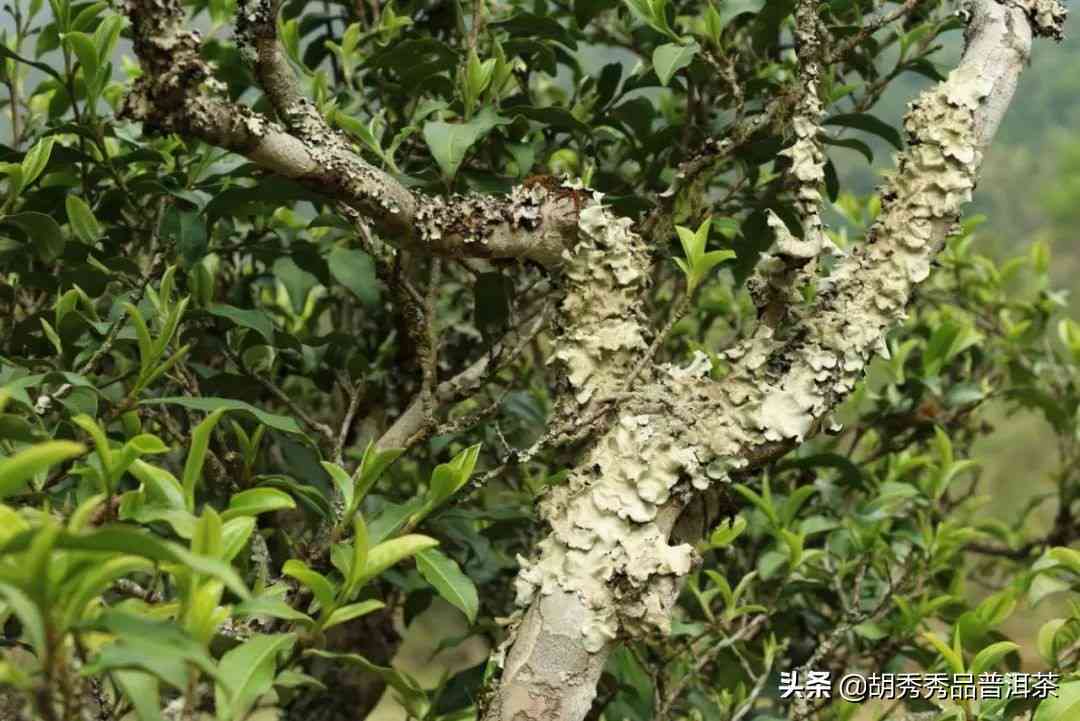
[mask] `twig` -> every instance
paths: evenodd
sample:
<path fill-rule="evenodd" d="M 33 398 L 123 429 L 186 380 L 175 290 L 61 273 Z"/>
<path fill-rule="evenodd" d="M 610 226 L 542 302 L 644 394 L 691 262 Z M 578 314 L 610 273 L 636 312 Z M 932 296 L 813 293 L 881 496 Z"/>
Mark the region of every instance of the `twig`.
<path fill-rule="evenodd" d="M 223 344 L 223 351 L 227 358 L 234 363 L 241 372 L 248 377 L 257 382 L 274 397 L 281 402 L 308 427 L 322 436 L 332 448 L 336 442 L 337 435 L 327 424 L 317 421 L 293 400 L 280 388 L 267 378 L 248 369 L 236 353 Z"/>
<path fill-rule="evenodd" d="M 683 675 L 669 690 L 657 713 L 657 721 L 665 721 L 669 716 L 672 707 L 679 698 L 687 683 L 713 661 L 720 652 L 740 642 L 752 639 L 769 618 L 764 614 L 759 614 L 751 619 L 737 632 L 713 645 L 699 656 L 691 671 Z"/>
<path fill-rule="evenodd" d="M 363 395 L 358 387 L 349 380 L 346 372 L 342 370 L 339 374 L 339 381 L 346 393 L 348 400 L 346 410 L 339 428 L 333 454 L 334 462 L 339 465 L 343 465 L 343 451 L 356 416 Z"/>

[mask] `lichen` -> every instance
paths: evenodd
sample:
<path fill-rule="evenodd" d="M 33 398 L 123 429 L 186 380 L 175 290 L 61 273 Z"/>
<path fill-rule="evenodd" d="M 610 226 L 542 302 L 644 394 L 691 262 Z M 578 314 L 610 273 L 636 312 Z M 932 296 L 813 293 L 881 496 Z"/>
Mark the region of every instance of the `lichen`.
<path fill-rule="evenodd" d="M 552 532 L 540 545 L 538 561 L 523 560 L 516 587 L 518 605 L 528 606 L 538 594 L 550 594 L 556 589 L 577 594 L 589 613 L 582 625 L 583 645 L 594 653 L 623 633 L 631 634 L 667 628 L 677 578 L 689 572 L 695 560 L 693 549 L 689 545 L 670 546 L 667 541 L 668 529 L 658 522 L 658 514 L 685 476 L 703 476 L 697 454 L 650 415 L 622 415 L 565 485 L 553 489 L 541 505 L 541 513 L 551 526 Z"/>
<path fill-rule="evenodd" d="M 923 93 L 905 119 L 910 145 L 885 189 L 883 210 L 866 243 L 853 251 L 824 283 L 818 312 L 800 318 L 802 333 L 783 335 L 764 325 L 751 338 L 724 354 L 731 366 L 722 381 L 711 380 L 707 361 L 697 356 L 688 368 L 668 368 L 622 405 L 617 419 L 572 473 L 567 484 L 553 489 L 541 504 L 541 513 L 552 529 L 535 561 L 525 561 L 516 586 L 520 605 L 557 590 L 574 593 L 589 611 L 580 631 L 589 651 L 601 650 L 614 638 L 666 627 L 678 577 L 690 572 L 695 557 L 690 546 L 669 546 L 667 509 L 678 508 L 694 489 L 726 480 L 732 471 L 748 466 L 753 459 L 809 437 L 839 400 L 855 386 L 888 327 L 901 318 L 912 288 L 928 274 L 929 262 L 972 190 L 980 157 L 973 113 L 991 87 L 976 73 L 958 69 L 943 85 Z M 555 353 L 578 404 L 619 387 L 619 375 L 645 343 L 635 322 L 637 294 L 645 281 L 630 227 L 609 216 L 599 204 L 582 210 L 580 242 L 568 263 L 569 290 L 561 310 L 567 322 Z"/>
<path fill-rule="evenodd" d="M 817 256 L 823 247 L 824 229 L 820 214 L 822 198 L 820 190 L 825 181 L 826 158 L 819 137 L 825 109 L 818 92 L 821 73 L 820 53 L 822 49 L 818 31 L 819 24 L 817 3 L 806 0 L 799 0 L 795 12 L 797 55 L 799 63 L 800 85 L 799 96 L 792 125 L 795 142 L 780 153 L 791 161 L 790 174 L 795 184 L 794 205 L 804 227 L 802 240 L 795 239 L 775 214 L 770 214 L 769 222 L 777 231 L 780 256 L 800 260 L 808 260 Z"/>
<path fill-rule="evenodd" d="M 678 437 L 677 425 L 666 425 L 662 417 L 630 410 L 621 414 L 563 485 L 552 489 L 539 507 L 552 532 L 540 545 L 536 560 L 523 560 L 516 587 L 519 605 L 527 606 L 537 597 L 560 591 L 575 594 L 588 614 L 580 626 L 584 644 L 590 652 L 599 651 L 619 635 L 666 627 L 678 577 L 688 573 L 695 559 L 691 546 L 669 546 L 667 539 L 673 518 L 662 517 L 662 509 L 685 487 L 687 478 L 705 479 L 696 450 Z M 574 420 L 589 403 L 622 392 L 626 379 L 647 348 L 640 302 L 649 283 L 649 258 L 641 238 L 633 232 L 629 219 L 615 217 L 602 203 L 602 195 L 594 194 L 579 214 L 577 242 L 564 251 L 564 294 L 559 305 L 553 363 L 566 384 L 554 415 Z M 667 376 L 675 381 L 704 377 L 712 366 L 702 353 L 686 368 L 666 368 Z"/>
<path fill-rule="evenodd" d="M 647 345 L 642 334 L 640 302 L 648 282 L 648 257 L 641 239 L 632 231 L 630 219 L 614 217 L 601 203 L 602 195 L 596 194 L 580 212 L 578 220 L 578 240 L 575 246 L 563 251 L 565 261 L 563 276 L 566 290 L 559 307 L 560 335 L 551 361 L 562 373 L 575 405 L 584 405 L 591 400 L 620 390 L 624 379 Z"/>
<path fill-rule="evenodd" d="M 1016 4 L 1025 9 L 1031 21 L 1033 30 L 1036 35 L 1052 38 L 1059 41 L 1063 39 L 1063 29 L 1068 13 L 1066 6 L 1059 0 L 1016 0 Z"/>

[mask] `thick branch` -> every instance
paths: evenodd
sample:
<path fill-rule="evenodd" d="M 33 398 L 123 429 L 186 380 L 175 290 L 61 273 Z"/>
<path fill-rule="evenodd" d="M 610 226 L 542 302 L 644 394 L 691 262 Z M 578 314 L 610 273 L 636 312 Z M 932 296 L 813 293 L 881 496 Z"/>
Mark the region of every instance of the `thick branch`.
<path fill-rule="evenodd" d="M 820 212 L 822 200 L 821 190 L 825 180 L 825 156 L 819 137 L 825 108 L 819 96 L 822 69 L 821 57 L 824 52 L 817 0 L 798 0 L 795 11 L 797 51 L 799 71 L 800 97 L 795 113 L 793 126 L 796 142 L 782 153 L 791 160 L 791 173 L 796 187 L 795 205 L 803 226 L 803 240 L 781 234 L 779 253 L 804 261 L 817 257 L 823 245 L 824 233 Z"/>
<path fill-rule="evenodd" d="M 213 78 L 211 67 L 199 54 L 201 41 L 197 32 L 187 29 L 186 14 L 179 0 L 125 0 L 124 10 L 132 23 L 135 52 L 144 71 L 123 103 L 122 115 L 142 122 L 150 130 L 193 137 L 237 153 L 274 172 L 300 182 L 331 199 L 339 199 L 371 220 L 386 238 L 426 254 L 494 258 L 523 258 L 551 267 L 560 263 L 565 249 L 576 235 L 578 200 L 572 191 L 520 186 L 506 197 L 473 195 L 436 198 L 415 195 L 393 177 L 362 160 L 341 136 L 329 129 L 310 102 L 300 94 L 290 68 L 274 37 L 271 2 L 252 0 L 244 4 L 251 16 L 242 24 L 242 36 L 254 56 L 255 71 L 277 111 L 291 131 L 239 104 L 227 100 L 222 83 Z"/>
<path fill-rule="evenodd" d="M 865 244 L 858 247 L 819 286 L 817 298 L 797 326 L 780 339 L 767 327 L 750 340 L 728 352 L 733 367 L 720 383 L 708 378 L 709 362 L 702 355 L 687 369 L 667 368 L 624 403 L 612 428 L 590 448 L 565 485 L 552 489 L 541 509 L 552 530 L 535 560 L 524 564 L 517 583 L 519 603 L 529 607 L 506 662 L 503 679 L 486 716 L 489 721 L 579 721 L 588 709 L 597 670 L 618 638 L 668 625 L 680 578 L 691 569 L 693 548 L 666 543 L 674 520 L 696 491 L 777 455 L 815 432 L 827 413 L 853 388 L 889 327 L 902 317 L 912 289 L 929 275 L 930 263 L 971 194 L 982 153 L 1000 122 L 1028 56 L 1032 32 L 1027 16 L 1034 3 L 1001 5 L 993 0 L 975 1 L 964 59 L 947 81 L 920 96 L 905 119 L 910 142 L 883 194 L 883 209 Z M 602 389 L 610 379 L 602 366 L 594 389 L 573 383 L 577 397 Z M 594 288 L 593 298 L 600 302 L 612 288 Z M 617 359 L 621 344 L 606 356 Z M 1035 24 L 1041 35 L 1052 30 Z"/>

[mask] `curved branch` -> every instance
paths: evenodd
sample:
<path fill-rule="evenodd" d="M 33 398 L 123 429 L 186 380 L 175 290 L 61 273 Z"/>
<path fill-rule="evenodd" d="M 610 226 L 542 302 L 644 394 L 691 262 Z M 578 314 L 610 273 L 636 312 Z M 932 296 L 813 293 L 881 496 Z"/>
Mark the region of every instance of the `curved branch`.
<path fill-rule="evenodd" d="M 281 0 L 239 0 L 237 7 L 236 37 L 241 54 L 252 68 L 259 84 L 266 93 L 280 120 L 292 131 L 309 142 L 332 134 L 329 127 L 313 105 L 304 95 L 300 89 L 293 71 L 277 37 L 277 18 L 281 4 Z"/>
<path fill-rule="evenodd" d="M 308 100 L 303 98 L 275 38 L 274 16 L 255 11 L 242 25 L 242 38 L 254 48 L 257 74 L 273 104 L 291 132 L 240 104 L 226 100 L 223 84 L 214 79 L 209 63 L 199 55 L 201 40 L 197 32 L 187 29 L 185 10 L 179 0 L 124 0 L 124 10 L 132 23 L 135 53 L 144 72 L 125 99 L 121 115 L 143 122 L 149 130 L 193 137 L 237 153 L 274 172 L 302 183 L 320 193 L 343 202 L 369 219 L 387 239 L 421 253 L 463 257 L 527 259 L 549 267 L 561 264 L 564 252 L 576 236 L 579 199 L 573 190 L 518 185 L 508 196 L 465 195 L 447 199 L 416 196 L 393 177 L 362 160 L 341 136 L 329 128 Z M 274 8 L 268 0 L 248 0 L 243 8 Z"/>

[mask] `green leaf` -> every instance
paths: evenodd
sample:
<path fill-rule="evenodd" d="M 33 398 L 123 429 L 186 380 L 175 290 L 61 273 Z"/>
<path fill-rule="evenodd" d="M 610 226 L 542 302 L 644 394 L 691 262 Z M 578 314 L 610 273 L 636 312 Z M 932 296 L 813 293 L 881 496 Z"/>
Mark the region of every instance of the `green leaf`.
<path fill-rule="evenodd" d="M 186 459 L 181 481 L 184 490 L 186 507 L 189 512 L 195 512 L 195 494 L 198 483 L 202 477 L 202 471 L 209 446 L 209 442 L 212 431 L 226 411 L 226 408 L 219 408 L 208 415 L 203 421 L 198 424 L 192 433 L 191 444 Z"/>
<path fill-rule="evenodd" d="M 141 671 L 115 671 L 112 675 L 120 687 L 123 693 L 132 703 L 138 721 L 162 721 L 159 681 L 155 676 Z"/>
<path fill-rule="evenodd" d="M 185 509 L 183 489 L 178 480 L 166 470 L 136 459 L 129 468 L 130 473 L 144 485 L 148 498 L 151 502 L 163 505 L 168 508 L 179 510 Z"/>
<path fill-rule="evenodd" d="M 554 17 L 525 12 L 521 12 L 507 19 L 492 24 L 492 26 L 506 31 L 511 37 L 524 37 L 537 40 L 544 39 L 555 40 L 565 45 L 573 50 L 577 50 L 577 42 L 573 34 L 568 30 Z"/>
<path fill-rule="evenodd" d="M 322 492 L 314 486 L 302 483 L 286 475 L 276 474 L 274 475 L 262 475 L 255 477 L 258 485 L 284 489 L 308 511 L 324 520 L 332 520 L 333 510 L 330 503 Z"/>
<path fill-rule="evenodd" d="M 574 14 L 579 28 L 583 28 L 603 11 L 616 7 L 618 4 L 618 0 L 574 0 Z"/>
<path fill-rule="evenodd" d="M 427 500 L 432 508 L 437 507 L 448 499 L 467 483 L 475 467 L 480 449 L 482 444 L 475 444 L 458 453 L 452 460 L 436 467 L 432 474 Z"/>
<path fill-rule="evenodd" d="M 1037 640 L 1036 647 L 1040 655 L 1047 664 L 1052 667 L 1057 665 L 1058 661 L 1058 648 L 1056 638 L 1058 631 L 1068 623 L 1068 619 L 1058 618 L 1049 621 L 1042 625 L 1037 635 Z"/>
<path fill-rule="evenodd" d="M 222 526 L 221 535 L 221 544 L 222 548 L 220 556 L 223 561 L 230 562 L 235 558 L 244 547 L 255 529 L 256 525 L 255 518 L 251 516 L 243 516 L 225 521 Z"/>
<path fill-rule="evenodd" d="M 0 582 L 0 596 L 14 613 L 22 627 L 22 631 L 38 655 L 43 657 L 46 649 L 46 640 L 45 621 L 39 608 L 29 596 L 22 590 L 8 583 Z"/>
<path fill-rule="evenodd" d="M 786 500 L 781 510 L 781 520 L 784 525 L 787 526 L 792 524 L 801 508 L 805 503 L 818 489 L 812 485 L 804 485 L 795 490 Z"/>
<path fill-rule="evenodd" d="M 362 516 L 357 514 L 354 521 L 354 536 L 352 554 L 350 561 L 347 586 L 349 595 L 358 587 L 361 572 L 365 569 L 370 550 L 370 540 L 366 524 Z"/>
<path fill-rule="evenodd" d="M 56 80 L 63 87 L 66 79 L 52 66 L 56 63 L 48 63 L 36 62 L 20 56 L 4 44 L 0 42 L 0 57 L 31 66 L 42 72 L 47 74 Z"/>
<path fill-rule="evenodd" d="M 85 431 L 93 440 L 96 452 L 106 473 L 110 471 L 112 464 L 112 453 L 110 445 L 104 431 L 95 419 L 85 414 L 81 414 L 72 418 L 73 422 Z M 108 491 L 112 489 L 102 489 Z"/>
<path fill-rule="evenodd" d="M 370 599 L 357 603 L 351 604 L 337 608 L 330 615 L 322 627 L 325 630 L 375 611 L 385 607 L 384 603 L 375 599 Z"/>
<path fill-rule="evenodd" d="M 273 344 L 274 338 L 274 325 L 269 315 L 264 311 L 257 309 L 244 309 L 217 303 L 207 308 L 208 312 L 216 316 L 228 319 L 238 326 L 256 331 L 268 344 Z"/>
<path fill-rule="evenodd" d="M 416 554 L 417 568 L 423 578 L 429 582 L 443 598 L 463 612 L 471 623 L 475 623 L 479 607 L 477 589 L 469 577 L 462 572 L 456 561 L 437 550 L 429 549 Z"/>
<path fill-rule="evenodd" d="M 296 621 L 308 626 L 313 625 L 314 621 L 311 617 L 295 609 L 280 598 L 268 595 L 253 598 L 238 605 L 233 608 L 233 615 L 239 617 L 261 616 L 291 621 Z"/>
<path fill-rule="evenodd" d="M 744 517 L 740 515 L 725 522 L 717 526 L 710 537 L 710 545 L 715 548 L 720 548 L 731 544 L 747 528 L 747 522 Z"/>
<path fill-rule="evenodd" d="M 624 0 L 625 6 L 630 10 L 632 15 L 640 21 L 648 25 L 658 32 L 671 38 L 677 40 L 678 36 L 673 32 L 667 20 L 666 13 L 667 0 Z"/>
<path fill-rule="evenodd" d="M 714 267 L 720 263 L 735 257 L 735 253 L 730 250 L 719 250 L 705 253 L 712 222 L 712 217 L 705 219 L 696 231 L 682 226 L 676 226 L 676 231 L 684 252 L 685 260 L 675 259 L 677 263 L 686 275 L 688 289 L 691 293 L 708 275 Z"/>
<path fill-rule="evenodd" d="M 80 32 L 70 32 L 63 37 L 64 41 L 77 57 L 83 73 L 87 88 L 87 93 L 91 99 L 95 99 L 98 91 L 99 63 L 97 49 L 92 38 L 87 34 Z"/>
<path fill-rule="evenodd" d="M 17 227 L 26 235 L 43 260 L 51 262 L 60 256 L 65 246 L 65 241 L 60 227 L 53 218 L 42 213 L 29 211 L 5 216 L 3 222 Z"/>
<path fill-rule="evenodd" d="M 718 16 L 721 29 L 726 26 L 733 19 L 743 14 L 755 14 L 761 11 L 767 5 L 767 0 L 721 0 Z"/>
<path fill-rule="evenodd" d="M 25 443 L 32 443 L 41 439 L 42 433 L 24 417 L 13 414 L 0 414 L 0 439 Z"/>
<path fill-rule="evenodd" d="M 195 210 L 181 209 L 176 203 L 169 205 L 162 216 L 159 232 L 163 240 L 170 241 L 176 248 L 185 266 L 189 268 L 199 262 L 206 254 L 209 242 L 205 215 Z"/>
<path fill-rule="evenodd" d="M 83 454 L 87 449 L 83 444 L 66 441 L 51 441 L 28 448 L 0 461 L 0 499 L 4 498 L 20 491 L 39 473 L 57 464 Z"/>
<path fill-rule="evenodd" d="M 232 399 L 213 397 L 166 397 L 141 400 L 139 405 L 171 404 L 208 412 L 212 412 L 220 409 L 244 412 L 253 416 L 260 422 L 267 426 L 287 433 L 302 434 L 302 430 L 296 421 L 291 417 L 274 414 L 263 411 L 245 402 Z"/>
<path fill-rule="evenodd" d="M 365 305 L 369 307 L 376 307 L 380 300 L 380 291 L 376 276 L 374 263 L 369 255 L 359 250 L 336 247 L 329 255 L 327 260 L 330 272 L 334 279 L 350 291 Z"/>
<path fill-rule="evenodd" d="M 103 62 L 107 62 L 119 38 L 120 34 L 127 23 L 126 17 L 115 14 L 111 14 L 104 18 L 94 32 L 93 37 L 95 48 L 98 56 Z"/>
<path fill-rule="evenodd" d="M 849 113 L 832 116 L 824 121 L 824 125 L 837 125 L 851 128 L 871 133 L 885 140 L 899 150 L 903 150 L 904 146 L 903 139 L 897 128 L 867 113 Z"/>
<path fill-rule="evenodd" d="M 65 601 L 61 627 L 65 629 L 72 627 L 81 620 L 86 609 L 93 600 L 101 595 L 114 581 L 135 572 L 152 570 L 153 564 L 147 559 L 134 556 L 119 556 L 100 563 L 81 576 L 77 587 L 69 591 L 70 595 Z"/>
<path fill-rule="evenodd" d="M 354 477 L 355 482 L 353 503 L 358 504 L 362 501 L 371 488 L 384 472 L 391 465 L 404 453 L 404 449 L 376 449 L 372 440 L 365 449 L 359 468 Z"/>
<path fill-rule="evenodd" d="M 295 689 L 307 686 L 311 687 L 323 692 L 327 691 L 327 687 L 321 681 L 307 674 L 297 671 L 288 669 L 280 672 L 274 680 L 273 685 L 282 688 Z"/>
<path fill-rule="evenodd" d="M 397 534 L 415 514 L 422 512 L 427 505 L 423 497 L 415 497 L 402 504 L 388 503 L 371 522 L 368 527 L 371 543 L 376 544 Z"/>
<path fill-rule="evenodd" d="M 834 138 L 822 133 L 821 138 L 824 143 L 830 145 L 847 148 L 859 152 L 866 158 L 867 162 L 872 164 L 874 160 L 874 155 L 872 150 L 866 143 L 854 138 Z"/>
<path fill-rule="evenodd" d="M 68 193 L 65 199 L 65 203 L 68 220 L 75 235 L 85 244 L 92 245 L 101 237 L 102 231 L 100 226 L 90 207 L 79 197 Z"/>
<path fill-rule="evenodd" d="M 700 47 L 694 40 L 688 44 L 670 43 L 659 46 L 653 51 L 653 67 L 662 84 L 666 87 L 675 73 L 689 66 Z"/>
<path fill-rule="evenodd" d="M 362 587 L 365 583 L 376 577 L 391 566 L 424 550 L 432 548 L 438 545 L 438 541 L 430 537 L 418 534 L 410 534 L 383 542 L 370 549 L 363 569 L 359 574 L 356 580 L 356 588 Z"/>
<path fill-rule="evenodd" d="M 129 526 L 117 524 L 84 533 L 61 532 L 56 539 L 55 548 L 63 550 L 127 554 L 143 557 L 157 562 L 178 564 L 201 574 L 219 579 L 234 593 L 243 599 L 249 597 L 250 593 L 237 573 L 228 565 L 216 559 L 200 556 L 176 544 Z M 29 548 L 34 531 L 22 533 L 10 539 L 5 548 L 5 552 L 17 552 Z"/>
<path fill-rule="evenodd" d="M 282 573 L 295 579 L 312 591 L 321 608 L 325 610 L 333 608 L 336 591 L 330 580 L 307 566 L 304 562 L 294 559 L 290 559 L 282 566 Z"/>
<path fill-rule="evenodd" d="M 1056 547 L 1051 549 L 1047 552 L 1047 556 L 1066 567 L 1074 573 L 1080 575 L 1080 551 L 1065 547 Z"/>
<path fill-rule="evenodd" d="M 63 355 L 63 344 L 59 335 L 53 326 L 49 321 L 44 318 L 40 318 L 39 320 L 46 338 L 48 339 L 58 355 Z"/>
<path fill-rule="evenodd" d="M 216 688 L 216 707 L 219 719 L 243 719 L 257 700 L 270 690 L 277 671 L 277 658 L 288 653 L 297 639 L 294 633 L 258 635 L 225 653 L 219 663 L 220 681 Z"/>
<path fill-rule="evenodd" d="M 108 609 L 88 627 L 113 634 L 117 638 L 114 642 L 102 648 L 98 655 L 83 670 L 87 675 L 120 670 L 137 670 L 151 674 L 178 690 L 187 689 L 189 663 L 214 678 L 218 675 L 218 669 L 203 647 L 193 639 L 176 623 L 155 620 Z"/>
<path fill-rule="evenodd" d="M 510 109 L 514 114 L 550 128 L 579 133 L 584 135 L 591 133 L 591 128 L 573 115 L 569 109 L 557 106 L 538 107 L 521 105 Z M 530 154 L 535 155 L 535 147 L 526 144 L 517 146 L 519 155 L 523 158 Z M 527 174 L 533 162 L 529 161 L 521 164 L 527 166 L 523 172 Z"/>
<path fill-rule="evenodd" d="M 1074 721 L 1080 714 L 1080 681 L 1070 681 L 1059 687 L 1057 697 L 1048 698 L 1039 705 L 1033 717 L 1033 721 Z"/>
<path fill-rule="evenodd" d="M 1015 643 L 1006 641 L 1002 641 L 983 648 L 974 658 L 971 664 L 970 672 L 977 677 L 989 669 L 993 667 L 1003 658 L 1010 653 L 1018 651 L 1020 647 Z"/>
<path fill-rule="evenodd" d="M 55 136 L 48 136 L 38 141 L 25 155 L 20 165 L 22 173 L 20 189 L 30 186 L 38 178 L 48 165 L 55 142 Z"/>
<path fill-rule="evenodd" d="M 334 463 L 321 460 L 320 465 L 329 476 L 340 493 L 346 509 L 351 507 L 354 494 L 354 489 L 353 480 L 344 469 Z"/>
<path fill-rule="evenodd" d="M 963 657 L 931 631 L 922 634 L 922 638 L 930 642 L 946 661 L 949 665 L 952 673 L 957 674 L 965 673 Z"/>
<path fill-rule="evenodd" d="M 222 519 L 226 521 L 241 516 L 256 516 L 260 514 L 285 509 L 291 509 L 296 507 L 295 501 L 286 492 L 272 488 L 253 488 L 234 495 L 230 498 L 228 509 L 222 513 Z"/>
<path fill-rule="evenodd" d="M 452 123 L 440 121 L 429 121 L 424 125 L 423 136 L 434 158 L 442 171 L 445 180 L 450 181 L 454 178 L 468 151 L 473 145 L 497 126 L 509 123 L 510 119 L 500 116 L 493 107 L 485 107 L 467 123 Z"/>
<path fill-rule="evenodd" d="M 434 75 L 451 69 L 456 65 L 458 57 L 457 52 L 447 44 L 431 38 L 417 38 L 396 43 L 372 55 L 366 62 L 367 67 L 378 69 L 382 68 L 392 70 L 398 74 L 407 90 L 411 90 L 418 84 Z"/>
<path fill-rule="evenodd" d="M 209 505 L 205 505 L 196 527 L 195 532 L 191 540 L 191 551 L 197 554 L 214 558 L 220 558 L 224 549 L 223 538 L 223 525 L 220 515 Z"/>

